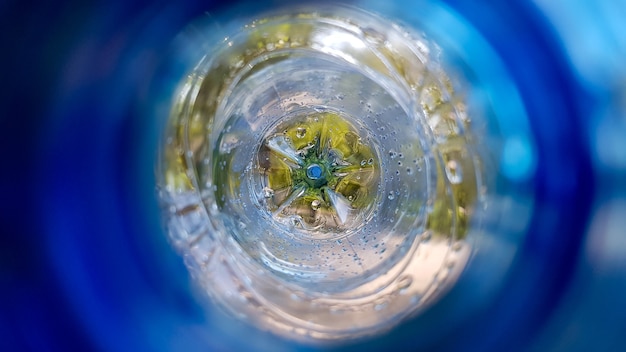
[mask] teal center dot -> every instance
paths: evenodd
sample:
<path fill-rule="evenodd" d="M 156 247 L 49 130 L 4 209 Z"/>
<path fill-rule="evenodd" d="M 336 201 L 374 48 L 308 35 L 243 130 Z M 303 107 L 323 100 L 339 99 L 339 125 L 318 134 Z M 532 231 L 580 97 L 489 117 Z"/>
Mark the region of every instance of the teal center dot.
<path fill-rule="evenodd" d="M 313 180 L 317 180 L 321 178 L 322 176 L 323 171 L 321 166 L 317 164 L 311 164 L 306 170 L 306 174 L 309 179 Z"/>

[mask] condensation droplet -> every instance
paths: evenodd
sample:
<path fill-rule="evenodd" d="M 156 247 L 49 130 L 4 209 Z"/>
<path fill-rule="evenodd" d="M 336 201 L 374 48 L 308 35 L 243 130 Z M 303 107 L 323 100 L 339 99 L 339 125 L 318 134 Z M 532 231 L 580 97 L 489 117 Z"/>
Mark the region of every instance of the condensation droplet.
<path fill-rule="evenodd" d="M 263 194 L 264 198 L 271 198 L 274 194 L 274 190 L 268 187 L 264 187 L 266 188 L 263 188 Z"/>
<path fill-rule="evenodd" d="M 422 297 L 421 295 L 415 295 L 411 297 L 410 302 L 412 305 L 416 305 L 421 301 Z"/>
<path fill-rule="evenodd" d="M 296 137 L 299 138 L 304 138 L 306 134 L 307 131 L 306 128 L 302 127 L 298 127 L 296 131 Z"/>
<path fill-rule="evenodd" d="M 388 301 L 384 299 L 382 299 L 377 302 L 376 302 L 374 306 L 374 310 L 379 311 L 383 310 L 388 304 Z"/>
<path fill-rule="evenodd" d="M 295 293 L 291 293 L 290 296 L 291 300 L 298 302 L 296 301 L 300 301 L 303 299 Z"/>
<path fill-rule="evenodd" d="M 460 166 L 456 160 L 451 160 L 446 163 L 445 172 L 446 170 L 446 175 L 449 181 L 453 184 L 457 184 L 461 183 L 463 178 L 462 171 L 461 167 Z"/>
<path fill-rule="evenodd" d="M 336 306 L 332 306 L 329 308 L 329 312 L 334 315 L 339 314 L 342 312 L 340 308 Z"/>

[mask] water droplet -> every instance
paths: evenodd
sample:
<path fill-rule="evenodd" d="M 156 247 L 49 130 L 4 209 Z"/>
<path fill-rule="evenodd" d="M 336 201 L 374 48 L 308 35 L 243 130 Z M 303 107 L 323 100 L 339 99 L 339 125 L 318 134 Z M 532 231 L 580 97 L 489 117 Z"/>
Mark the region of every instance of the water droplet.
<path fill-rule="evenodd" d="M 395 199 L 395 195 L 393 191 L 390 191 L 388 194 L 388 199 L 391 200 Z"/>
<path fill-rule="evenodd" d="M 446 163 L 446 165 L 445 169 L 448 180 L 453 184 L 457 184 L 461 183 L 463 178 L 462 171 L 461 167 L 460 166 L 456 160 L 451 160 Z"/>
<path fill-rule="evenodd" d="M 379 311 L 383 310 L 388 304 L 389 303 L 385 300 L 381 300 L 383 301 L 378 301 L 374 306 L 374 310 Z"/>
<path fill-rule="evenodd" d="M 266 49 L 269 51 L 273 51 L 275 48 L 275 44 L 270 42 L 271 43 L 267 43 L 266 45 Z"/>
<path fill-rule="evenodd" d="M 371 158 L 368 160 L 368 164 L 371 165 L 373 164 L 374 160 L 375 159 Z"/>
<path fill-rule="evenodd" d="M 413 171 L 411 168 L 407 168 L 406 171 L 408 175 L 412 175 Z"/>
<path fill-rule="evenodd" d="M 299 297 L 296 293 L 292 293 L 291 292 L 290 297 L 293 301 L 300 301 L 302 300 L 300 296 Z"/>
<path fill-rule="evenodd" d="M 318 210 L 320 208 L 321 202 L 318 200 L 313 200 L 311 204 L 312 209 L 314 210 Z"/>
<path fill-rule="evenodd" d="M 271 198 L 274 194 L 274 190 L 268 187 L 264 187 L 266 188 L 263 188 L 263 194 L 264 198 Z"/>
<path fill-rule="evenodd" d="M 367 161 L 366 160 L 362 160 L 360 163 L 361 166 L 365 166 L 367 163 Z"/>
<path fill-rule="evenodd" d="M 422 297 L 421 295 L 415 295 L 411 297 L 410 303 L 414 305 L 418 304 L 421 301 Z"/>
<path fill-rule="evenodd" d="M 336 306 L 331 306 L 329 309 L 330 313 L 336 315 L 336 314 L 340 314 L 342 312 L 340 308 Z"/>
<path fill-rule="evenodd" d="M 395 151 L 391 150 L 389 152 L 389 157 L 393 159 L 397 156 L 397 153 Z"/>
<path fill-rule="evenodd" d="M 307 131 L 306 128 L 302 127 L 298 127 L 296 131 L 296 137 L 299 138 L 304 138 L 304 135 L 305 137 Z"/>

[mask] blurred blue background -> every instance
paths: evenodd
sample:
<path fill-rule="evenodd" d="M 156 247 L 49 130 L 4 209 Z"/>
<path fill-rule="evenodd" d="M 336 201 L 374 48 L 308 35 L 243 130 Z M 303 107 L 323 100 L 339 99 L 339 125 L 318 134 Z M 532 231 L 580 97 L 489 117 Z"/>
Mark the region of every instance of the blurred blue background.
<path fill-rule="evenodd" d="M 193 19 L 208 11 L 212 15 L 254 12 L 289 3 L 285 1 L 241 1 L 233 4 L 210 1 L 187 2 L 61 1 L 28 5 L 16 1 L 0 2 L 2 84 L 0 90 L 0 234 L 0 350 L 231 350 L 257 348 L 263 350 L 304 350 L 313 348 L 288 343 L 228 319 L 217 311 L 206 311 L 189 291 L 189 279 L 182 260 L 170 248 L 162 231 L 155 194 L 154 166 L 161 121 L 154 112 L 169 104 L 168 92 L 186 68 L 170 62 L 173 38 Z M 520 249 L 521 259 L 489 306 L 481 308 L 470 320 L 449 316 L 448 324 L 432 325 L 428 331 L 409 322 L 381 338 L 346 347 L 352 350 L 374 350 L 389 346 L 407 350 L 584 350 L 616 351 L 626 349 L 626 197 L 626 24 L 626 4 L 616 1 L 504 1 L 493 4 L 473 1 L 449 0 L 441 8 L 472 26 L 491 46 L 504 63 L 523 99 L 537 144 L 538 164 L 532 190 L 537 200 L 526 240 Z M 394 1 L 378 8 L 410 20 L 427 1 Z"/>

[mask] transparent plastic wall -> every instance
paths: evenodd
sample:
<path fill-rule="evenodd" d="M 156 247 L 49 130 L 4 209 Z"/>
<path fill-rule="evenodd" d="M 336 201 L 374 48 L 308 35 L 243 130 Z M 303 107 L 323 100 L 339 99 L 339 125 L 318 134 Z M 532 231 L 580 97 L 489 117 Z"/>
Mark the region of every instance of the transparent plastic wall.
<path fill-rule="evenodd" d="M 8 4 L 2 18 L 26 34 L 8 57 L 15 70 L 6 70 L 13 88 L 4 94 L 7 113 L 1 118 L 6 163 L 1 220 L 6 238 L 0 328 L 7 349 L 211 350 L 620 350 L 626 346 L 622 298 L 626 292 L 626 192 L 625 24 L 626 8 L 616 2 L 512 1 L 489 5 L 466 1 L 367 1 L 304 3 L 246 1 L 229 4 L 195 3 L 132 6 L 120 4 L 42 6 L 37 13 Z"/>

